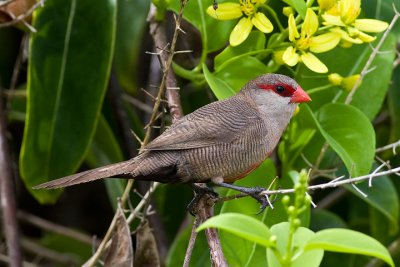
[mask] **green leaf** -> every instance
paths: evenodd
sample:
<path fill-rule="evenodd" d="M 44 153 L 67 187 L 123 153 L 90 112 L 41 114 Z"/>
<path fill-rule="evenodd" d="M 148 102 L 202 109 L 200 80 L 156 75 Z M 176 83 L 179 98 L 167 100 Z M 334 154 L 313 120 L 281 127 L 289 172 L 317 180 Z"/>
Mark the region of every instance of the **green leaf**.
<path fill-rule="evenodd" d="M 371 69 L 364 78 L 361 85 L 354 94 L 351 104 L 361 110 L 370 121 L 377 115 L 381 108 L 385 99 L 391 81 L 393 61 L 395 57 L 394 53 L 397 35 L 391 33 L 384 42 L 380 50 L 386 52 L 377 54 L 376 58 L 372 62 Z M 360 73 L 372 53 L 371 44 L 374 48 L 380 40 L 378 40 L 370 44 L 355 45 L 349 48 L 344 48 L 338 47 L 333 50 L 326 53 L 318 54 L 318 58 L 328 66 L 330 73 L 338 73 L 344 77 Z M 348 94 L 343 90 L 336 87 L 310 95 L 313 100 L 309 105 L 314 109 L 335 99 L 339 102 L 343 102 Z M 327 79 L 316 75 L 303 66 L 301 66 L 296 80 L 305 88 L 309 89 L 324 86 L 329 83 Z M 337 59 L 352 59 L 350 60 L 339 60 Z M 385 1 L 377 1 L 376 3 L 381 2 Z"/>
<path fill-rule="evenodd" d="M 104 117 L 101 115 L 99 121 L 97 125 L 95 134 L 91 143 L 87 154 L 85 160 L 91 168 L 94 168 L 117 162 L 120 162 L 124 160 L 122 152 L 116 139 L 110 127 Z M 117 207 L 117 199 L 122 196 L 123 190 L 124 190 L 123 183 L 120 179 L 104 179 L 104 183 L 105 183 L 110 202 L 115 211 Z"/>
<path fill-rule="evenodd" d="M 137 88 L 137 83 L 140 73 L 140 68 L 138 60 L 140 55 L 143 51 L 141 49 L 143 41 L 143 35 L 147 25 L 146 20 L 151 1 L 145 0 L 124 0 L 122 1 L 118 1 L 117 24 L 115 49 L 114 58 L 114 62 L 115 72 L 118 78 L 119 83 L 123 89 L 131 93 L 135 92 Z"/>
<path fill-rule="evenodd" d="M 206 65 L 203 65 L 203 69 L 205 78 L 208 84 L 215 95 L 218 99 L 219 100 L 221 100 L 232 96 L 235 95 L 235 91 L 224 81 L 214 75 L 207 69 Z"/>
<path fill-rule="evenodd" d="M 185 256 L 189 240 L 191 233 L 193 220 L 191 220 L 187 227 L 176 236 L 168 252 L 166 260 L 166 266 L 169 267 L 183 266 Z M 193 267 L 200 267 L 211 266 L 210 259 L 210 254 L 208 249 L 203 249 L 208 246 L 207 241 L 205 235 L 201 234 L 196 237 L 196 244 L 193 249 L 190 266 Z"/>
<path fill-rule="evenodd" d="M 390 33 L 380 49 L 380 51 L 385 51 L 385 53 L 379 53 L 373 61 L 371 65 L 374 69 L 365 76 L 360 87 L 358 88 L 353 97 L 351 104 L 358 108 L 360 110 L 371 120 L 376 116 L 381 108 L 386 96 L 391 79 L 393 69 L 392 67 L 395 56 L 397 35 Z M 365 62 L 371 53 L 367 53 L 363 62 L 362 66 L 364 68 Z M 370 52 L 370 47 L 366 46 L 367 51 Z M 356 74 L 362 70 L 356 70 Z"/>
<path fill-rule="evenodd" d="M 391 266 L 395 266 L 391 257 L 389 253 L 385 247 L 373 238 L 362 233 L 346 229 L 327 229 L 316 233 L 313 237 L 308 240 L 305 247 L 306 250 L 323 249 L 328 251 L 359 254 L 376 257 L 383 260 Z"/>
<path fill-rule="evenodd" d="M 225 257 L 227 258 L 229 266 L 264 266 L 267 264 L 266 259 L 266 251 L 264 247 L 253 242 L 241 238 L 234 234 L 224 231 L 220 231 L 220 239 Z M 265 223 L 268 218 L 274 216 L 273 212 L 280 212 L 276 209 L 266 208 L 266 210 L 260 214 L 256 214 L 260 208 L 259 203 L 250 197 L 246 197 L 230 201 L 224 201 L 220 213 L 225 213 L 234 212 L 251 216 L 255 219 Z M 250 187 L 254 187 L 259 186 L 267 188 L 276 176 L 276 172 L 274 164 L 271 159 L 267 159 L 259 167 L 246 177 L 235 182 L 235 185 Z M 227 190 L 227 196 L 236 194 L 239 192 L 229 189 L 231 190 Z M 285 215 L 286 219 L 286 213 L 282 208 L 281 210 Z M 278 200 L 274 205 L 280 204 Z M 240 246 L 241 250 L 237 250 L 238 246 Z"/>
<path fill-rule="evenodd" d="M 270 236 L 269 228 L 261 222 L 249 216 L 237 213 L 225 213 L 213 217 L 209 219 L 200 225 L 197 229 L 198 232 L 207 228 L 218 228 L 235 234 L 243 238 L 257 243 L 261 245 L 267 247 L 271 245 L 269 240 Z"/>
<path fill-rule="evenodd" d="M 308 229 L 304 227 L 299 227 L 293 236 L 293 244 L 292 246 L 295 250 L 293 255 L 298 255 L 292 259 L 291 267 L 302 267 L 304 266 L 311 267 L 315 266 L 316 267 L 321 263 L 324 253 L 322 249 L 318 249 L 311 251 L 303 251 L 305 245 L 307 241 L 315 235 L 315 233 Z M 290 226 L 288 222 L 282 222 L 271 227 L 271 234 L 277 236 L 277 249 L 281 255 L 286 255 L 286 249 L 290 230 Z M 268 247 L 267 252 L 268 266 L 282 266 L 279 262 L 275 255 L 274 251 L 269 248 Z"/>
<path fill-rule="evenodd" d="M 343 104 L 328 104 L 324 106 L 318 111 L 315 122 L 321 133 L 329 144 L 341 158 L 350 174 L 354 177 L 367 174 L 370 171 L 375 153 L 375 137 L 374 130 L 370 122 L 362 112 L 351 106 Z"/>
<path fill-rule="evenodd" d="M 28 70 L 28 100 L 27 119 L 20 160 L 21 174 L 26 186 L 36 199 L 42 203 L 51 203 L 55 202 L 60 191 L 48 190 L 32 190 L 31 187 L 49 180 L 70 174 L 77 170 L 83 159 L 95 130 L 108 79 L 113 51 L 115 31 L 116 1 L 112 0 L 96 0 L 78 1 L 48 0 L 43 8 L 39 8 L 35 13 L 33 27 L 38 31 L 32 35 L 30 43 L 30 54 Z"/>
<path fill-rule="evenodd" d="M 248 56 L 240 56 L 238 60 L 234 60 L 220 68 L 215 73 L 215 77 L 227 83 L 234 91 L 238 91 L 249 81 L 265 73 L 267 67 L 258 59 L 254 57 Z"/>
<path fill-rule="evenodd" d="M 313 209 L 311 212 L 311 218 L 310 229 L 314 231 L 315 232 L 325 229 L 330 228 L 343 228 L 347 227 L 346 223 L 336 214 L 330 211 L 325 210 L 321 209 Z"/>
<path fill-rule="evenodd" d="M 216 56 L 214 60 L 215 65 L 215 69 L 217 69 L 225 62 L 237 56 L 239 56 L 245 53 L 253 51 L 261 50 L 265 48 L 266 39 L 265 34 L 259 31 L 252 31 L 244 42 L 238 46 L 233 47 L 231 46 L 226 47 L 223 51 Z"/>
<path fill-rule="evenodd" d="M 282 0 L 286 3 L 294 8 L 299 14 L 302 18 L 304 20 L 306 14 L 307 6 L 305 1 L 303 0 Z"/>
<path fill-rule="evenodd" d="M 370 188 L 367 181 L 357 184 L 357 188 L 367 195 L 367 198 L 362 195 L 354 188 L 352 186 L 346 185 L 346 189 L 350 191 L 355 195 L 381 212 L 390 222 L 390 232 L 394 233 L 398 231 L 399 207 L 399 200 L 397 192 L 393 183 L 387 176 L 383 176 L 373 180 Z M 385 192 L 384 194 L 376 193 L 378 192 Z"/>

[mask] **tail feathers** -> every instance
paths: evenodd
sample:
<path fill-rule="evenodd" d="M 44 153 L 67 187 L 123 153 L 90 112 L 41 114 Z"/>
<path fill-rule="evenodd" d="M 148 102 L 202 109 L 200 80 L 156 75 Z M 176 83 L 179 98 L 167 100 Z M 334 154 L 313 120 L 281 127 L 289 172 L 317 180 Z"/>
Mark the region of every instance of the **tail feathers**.
<path fill-rule="evenodd" d="M 132 172 L 136 165 L 134 161 L 129 160 L 122 162 L 108 165 L 94 169 L 75 174 L 41 184 L 33 187 L 33 189 L 53 189 L 65 187 L 97 180 L 104 178 L 116 176 L 121 175 L 126 175 Z"/>

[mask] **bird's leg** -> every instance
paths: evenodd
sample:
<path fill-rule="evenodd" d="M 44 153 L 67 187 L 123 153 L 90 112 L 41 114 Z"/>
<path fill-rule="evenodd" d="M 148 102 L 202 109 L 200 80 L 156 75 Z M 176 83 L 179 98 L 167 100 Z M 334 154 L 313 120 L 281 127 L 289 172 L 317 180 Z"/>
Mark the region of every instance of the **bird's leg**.
<path fill-rule="evenodd" d="M 266 196 L 262 195 L 259 194 L 267 189 L 260 187 L 244 187 L 222 182 L 213 182 L 215 185 L 235 190 L 250 196 L 256 200 L 261 204 L 260 211 L 256 214 L 259 214 L 264 211 L 265 208 L 270 205 L 270 203 L 267 198 Z"/>
<path fill-rule="evenodd" d="M 202 185 L 191 183 L 190 185 L 193 189 L 195 191 L 195 195 L 194 197 L 188 205 L 187 208 L 191 215 L 194 216 L 196 215 L 196 208 L 199 201 L 205 194 L 210 194 L 215 197 L 218 197 L 218 194 L 211 188 L 204 184 Z"/>

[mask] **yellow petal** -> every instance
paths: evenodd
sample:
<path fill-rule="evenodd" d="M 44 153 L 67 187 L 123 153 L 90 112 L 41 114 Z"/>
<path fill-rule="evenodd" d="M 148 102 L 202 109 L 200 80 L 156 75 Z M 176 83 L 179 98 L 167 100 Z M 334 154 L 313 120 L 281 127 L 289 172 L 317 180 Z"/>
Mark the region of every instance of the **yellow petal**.
<path fill-rule="evenodd" d="M 350 91 L 351 91 L 358 80 L 360 76 L 359 74 L 355 75 L 354 75 L 344 78 L 341 84 L 341 85 L 345 90 Z M 360 83 L 357 85 L 359 86 L 362 84 Z"/>
<path fill-rule="evenodd" d="M 345 24 L 349 24 L 353 22 L 357 18 L 361 11 L 361 0 L 339 0 L 338 5 L 342 20 Z"/>
<path fill-rule="evenodd" d="M 285 51 L 283 54 L 282 58 L 285 63 L 290 66 L 294 66 L 298 63 L 299 59 L 299 55 L 297 54 L 295 49 L 291 46 L 289 46 Z"/>
<path fill-rule="evenodd" d="M 273 54 L 273 60 L 274 60 L 276 64 L 281 65 L 285 64 L 285 62 L 283 60 L 283 55 L 285 51 L 286 50 L 280 50 L 278 51 L 274 51 Z"/>
<path fill-rule="evenodd" d="M 336 1 L 334 0 L 317 0 L 319 6 L 321 10 L 328 10 L 332 8 L 336 3 Z"/>
<path fill-rule="evenodd" d="M 253 25 L 250 18 L 246 17 L 240 19 L 238 23 L 231 32 L 229 41 L 231 46 L 236 46 L 240 44 L 244 41 L 245 41 L 248 36 L 250 33 L 253 26 Z"/>
<path fill-rule="evenodd" d="M 338 86 L 342 83 L 343 79 L 343 77 L 337 73 L 333 73 L 329 75 L 328 74 L 328 78 L 329 82 L 333 85 Z"/>
<path fill-rule="evenodd" d="M 374 32 L 376 33 L 381 32 L 387 29 L 388 25 L 389 24 L 383 21 L 372 19 L 356 19 L 355 22 L 354 26 L 358 29 L 362 31 L 369 32 Z"/>
<path fill-rule="evenodd" d="M 318 21 L 318 17 L 315 13 L 311 8 L 307 8 L 306 14 L 303 25 L 302 24 L 301 33 L 303 37 L 304 33 L 306 36 L 310 36 L 315 33 L 318 29 L 319 25 Z"/>
<path fill-rule="evenodd" d="M 323 18 L 325 22 L 322 24 L 327 25 L 342 26 L 346 26 L 345 25 L 341 20 L 340 16 L 336 16 L 328 14 L 323 14 L 322 17 Z"/>
<path fill-rule="evenodd" d="M 311 53 L 306 53 L 301 55 L 301 59 L 304 64 L 311 70 L 318 73 L 327 73 L 328 71 L 328 69 L 325 64 L 320 61 L 316 56 Z"/>
<path fill-rule="evenodd" d="M 240 18 L 243 14 L 241 10 L 240 5 L 239 3 L 233 3 L 227 2 L 229 3 L 224 3 L 218 4 L 218 9 L 214 10 L 213 6 L 209 6 L 206 11 L 208 15 L 209 15 L 214 18 L 220 20 L 230 20 L 238 18 Z"/>
<path fill-rule="evenodd" d="M 253 17 L 251 21 L 252 21 L 253 25 L 262 32 L 267 33 L 269 33 L 273 31 L 273 26 L 269 19 L 262 13 L 261 12 L 257 12 Z"/>
<path fill-rule="evenodd" d="M 292 43 L 295 39 L 295 38 L 299 38 L 300 36 L 296 26 L 296 23 L 293 14 L 290 14 L 289 16 L 288 23 L 289 35 L 289 39 Z"/>
<path fill-rule="evenodd" d="M 363 43 L 363 41 L 362 40 L 358 38 L 354 38 L 350 37 L 350 35 L 345 31 L 337 27 L 332 29 L 331 28 L 331 32 L 339 33 L 342 39 L 343 40 L 348 43 L 359 44 Z"/>
<path fill-rule="evenodd" d="M 363 42 L 368 43 L 373 41 L 377 38 L 375 37 L 374 37 L 360 31 L 358 34 L 358 38 L 362 40 Z"/>
<path fill-rule="evenodd" d="M 330 32 L 323 34 L 314 37 L 313 36 L 309 45 L 310 51 L 317 53 L 320 53 L 328 51 L 336 47 L 340 41 L 341 37 L 342 36 L 338 33 L 333 32 Z"/>
<path fill-rule="evenodd" d="M 288 6 L 286 7 L 284 7 L 282 11 L 283 14 L 288 17 L 292 14 L 294 14 L 294 11 L 292 7 Z"/>

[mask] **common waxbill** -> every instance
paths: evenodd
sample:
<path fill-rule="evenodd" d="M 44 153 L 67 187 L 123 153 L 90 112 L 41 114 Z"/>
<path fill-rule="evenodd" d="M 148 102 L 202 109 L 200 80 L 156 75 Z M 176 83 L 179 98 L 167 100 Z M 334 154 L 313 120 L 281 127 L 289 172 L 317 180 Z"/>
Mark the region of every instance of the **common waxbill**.
<path fill-rule="evenodd" d="M 157 181 L 164 183 L 202 183 L 211 181 L 215 184 L 229 187 L 242 191 L 238 187 L 228 184 L 244 177 L 257 167 L 272 153 L 289 122 L 298 104 L 312 100 L 305 91 L 292 79 L 286 76 L 277 74 L 265 74 L 247 83 L 238 94 L 229 98 L 211 103 L 196 110 L 174 123 L 164 132 L 146 146 L 141 154 L 129 160 L 86 171 L 41 184 L 33 188 L 59 188 L 109 177 L 120 176 L 141 180 Z M 259 201 L 264 202 L 255 196 L 253 191 L 249 193 Z"/>

